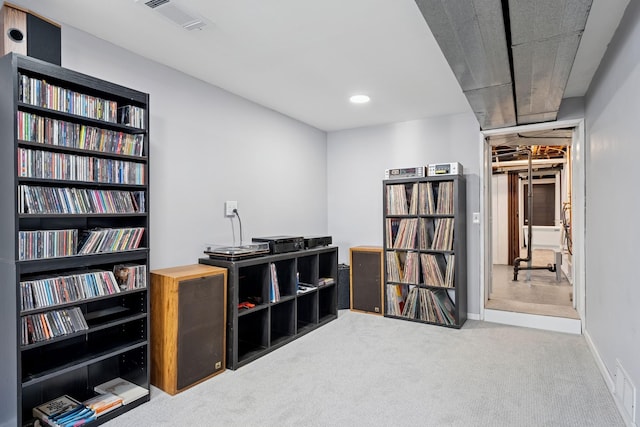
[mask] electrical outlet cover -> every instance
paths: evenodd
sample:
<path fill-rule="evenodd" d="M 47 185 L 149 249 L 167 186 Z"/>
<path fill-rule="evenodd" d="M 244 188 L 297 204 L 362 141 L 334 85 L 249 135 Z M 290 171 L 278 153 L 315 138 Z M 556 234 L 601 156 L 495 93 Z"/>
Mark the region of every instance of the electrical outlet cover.
<path fill-rule="evenodd" d="M 226 201 L 225 204 L 225 216 L 229 217 L 235 215 L 234 210 L 237 210 L 237 201 Z"/>

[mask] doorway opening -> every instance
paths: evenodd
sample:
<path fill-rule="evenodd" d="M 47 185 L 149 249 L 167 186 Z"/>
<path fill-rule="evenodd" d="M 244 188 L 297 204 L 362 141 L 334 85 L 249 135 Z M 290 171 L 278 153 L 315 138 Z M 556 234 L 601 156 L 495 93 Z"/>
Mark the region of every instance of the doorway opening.
<path fill-rule="evenodd" d="M 482 240 L 484 249 L 483 298 L 482 318 L 501 322 L 577 333 L 581 331 L 580 312 L 582 292 L 581 274 L 576 274 L 576 268 L 581 269 L 581 262 L 576 263 L 574 247 L 576 227 L 575 191 L 584 193 L 584 179 L 576 182 L 576 159 L 583 160 L 574 152 L 581 149 L 581 125 L 556 122 L 483 132 L 483 148 L 485 164 L 483 181 L 484 223 Z M 578 176 L 583 176 L 583 166 L 578 164 Z M 521 314 L 515 321 L 503 321 Z"/>

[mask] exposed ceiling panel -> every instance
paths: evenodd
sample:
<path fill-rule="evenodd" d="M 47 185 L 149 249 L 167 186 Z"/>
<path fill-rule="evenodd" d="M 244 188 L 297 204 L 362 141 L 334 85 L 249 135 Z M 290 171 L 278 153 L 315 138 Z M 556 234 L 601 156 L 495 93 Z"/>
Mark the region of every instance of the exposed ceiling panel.
<path fill-rule="evenodd" d="M 464 91 L 511 83 L 511 79 L 501 4 L 499 0 L 481 1 L 415 0 Z M 476 7 L 476 3 L 482 3 L 481 7 Z"/>
<path fill-rule="evenodd" d="M 516 120 L 513 99 L 513 89 L 511 83 L 500 86 L 492 86 L 464 92 L 482 129 L 491 129 L 495 128 L 508 127 L 516 125 Z"/>
<path fill-rule="evenodd" d="M 513 47 L 513 57 L 516 95 L 517 119 L 519 124 L 537 123 L 543 121 L 555 120 L 562 100 L 564 91 L 579 42 L 579 35 L 573 34 L 569 36 L 556 36 L 552 38 L 519 45 Z"/>
<path fill-rule="evenodd" d="M 509 10 L 517 116 L 517 124 L 524 124 L 555 120 L 586 23 L 592 0 L 509 0 Z"/>
<path fill-rule="evenodd" d="M 592 0 L 510 0 L 503 2 L 499 0 L 415 0 L 450 65 L 482 128 L 490 129 L 555 120 L 558 112 L 590 9 Z"/>
<path fill-rule="evenodd" d="M 549 38 L 583 32 L 592 2 L 591 0 L 509 0 L 509 11 L 511 26 L 511 38 L 513 46 L 544 40 Z"/>
<path fill-rule="evenodd" d="M 515 110 L 513 100 L 512 82 L 502 8 L 500 0 L 415 0 L 459 83 L 483 129 L 511 126 L 515 124 Z"/>

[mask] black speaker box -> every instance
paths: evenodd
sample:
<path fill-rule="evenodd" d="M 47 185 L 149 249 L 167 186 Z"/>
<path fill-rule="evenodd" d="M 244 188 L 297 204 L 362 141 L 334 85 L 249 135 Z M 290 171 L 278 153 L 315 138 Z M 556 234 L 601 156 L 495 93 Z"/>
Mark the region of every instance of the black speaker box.
<path fill-rule="evenodd" d="M 31 12 L 9 4 L 5 2 L 0 11 L 0 28 L 3 38 L 0 47 L 0 56 L 13 52 L 25 55 L 61 66 L 61 30 L 59 25 Z"/>
<path fill-rule="evenodd" d="M 219 337 L 226 326 L 224 317 L 219 314 L 224 313 L 226 301 L 224 297 L 224 277 L 221 275 L 181 281 L 178 291 L 178 320 L 177 365 L 177 389 L 183 389 L 213 374 L 223 368 L 215 366 L 215 361 L 222 360 L 224 349 L 223 341 L 214 337 Z"/>
<path fill-rule="evenodd" d="M 382 296 L 383 280 L 383 253 L 381 247 L 367 246 L 350 247 L 350 252 L 351 270 L 350 274 L 351 300 L 351 310 L 380 314 L 383 314 L 384 309 Z"/>

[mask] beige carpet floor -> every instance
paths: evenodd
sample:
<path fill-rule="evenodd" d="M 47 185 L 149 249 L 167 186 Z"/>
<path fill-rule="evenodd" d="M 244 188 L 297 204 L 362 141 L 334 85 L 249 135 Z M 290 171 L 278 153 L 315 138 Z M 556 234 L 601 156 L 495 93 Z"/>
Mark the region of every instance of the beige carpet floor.
<path fill-rule="evenodd" d="M 294 341 L 235 371 L 229 370 L 173 397 L 153 387 L 150 401 L 107 423 L 108 427 L 150 426 L 157 427 L 189 426 L 360 427 L 394 426 L 453 427 L 567 427 L 624 427 L 624 423 L 583 336 L 509 326 L 470 320 L 459 330 L 341 310 L 338 319 Z"/>

